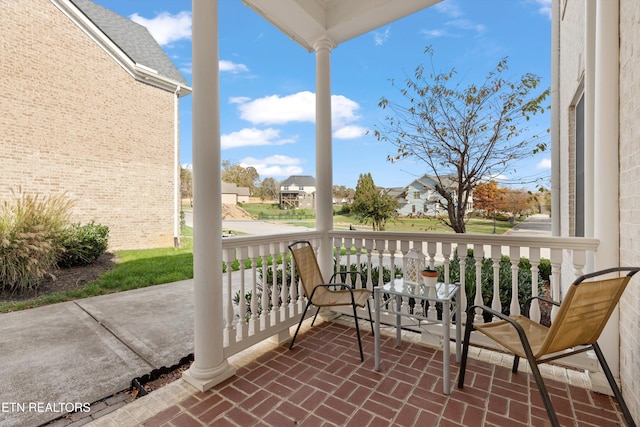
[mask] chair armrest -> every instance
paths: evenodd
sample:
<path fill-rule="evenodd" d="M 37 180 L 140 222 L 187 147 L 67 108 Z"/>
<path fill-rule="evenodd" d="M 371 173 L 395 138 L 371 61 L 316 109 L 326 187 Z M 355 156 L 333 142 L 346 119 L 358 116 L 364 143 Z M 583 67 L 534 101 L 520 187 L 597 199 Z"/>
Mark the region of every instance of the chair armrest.
<path fill-rule="evenodd" d="M 508 323 L 515 328 L 517 332 L 525 352 L 529 357 L 530 360 L 534 360 L 533 353 L 529 342 L 525 332 L 522 326 L 517 322 L 513 319 L 508 316 L 489 307 L 482 305 L 474 305 L 469 307 L 467 311 L 467 327 L 473 328 L 473 320 L 475 313 L 476 308 L 480 309 L 483 311 L 490 313 L 504 321 Z"/>
<path fill-rule="evenodd" d="M 342 271 L 334 273 L 331 277 L 328 283 L 343 284 L 343 283 L 342 279 L 341 282 L 336 282 L 336 279 L 343 275 L 350 274 L 355 274 L 360 275 L 362 287 L 365 288 L 366 286 L 366 279 L 365 275 L 361 272 L 354 270 L 350 270 L 352 271 Z"/>
<path fill-rule="evenodd" d="M 523 311 L 523 315 L 529 318 L 531 304 L 534 299 L 536 299 L 556 306 L 560 306 L 560 303 L 556 301 L 547 298 L 536 296 L 535 297 L 531 297 L 526 300 L 524 304 Z"/>

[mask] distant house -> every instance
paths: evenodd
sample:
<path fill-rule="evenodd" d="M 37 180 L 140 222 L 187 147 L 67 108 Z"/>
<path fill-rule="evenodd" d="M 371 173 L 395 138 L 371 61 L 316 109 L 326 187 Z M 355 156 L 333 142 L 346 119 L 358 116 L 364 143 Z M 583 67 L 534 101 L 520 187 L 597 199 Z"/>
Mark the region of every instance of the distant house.
<path fill-rule="evenodd" d="M 110 227 L 110 249 L 145 248 L 173 245 L 179 231 L 179 147 L 177 114 L 179 99 L 192 91 L 186 81 L 146 28 L 89 0 L 33 0 L 3 2 L 1 22 L 2 44 L 0 59 L 0 162 L 3 168 L 0 183 L 0 201 L 10 197 L 12 189 L 22 188 L 24 192 L 46 194 L 66 193 L 74 202 L 72 221 L 85 223 L 92 220 Z"/>
<path fill-rule="evenodd" d="M 300 208 L 303 209 L 315 209 L 316 205 L 315 201 L 316 189 L 316 181 L 314 177 L 306 175 L 293 175 L 286 179 L 280 184 L 279 199 L 279 204 L 282 209 Z"/>
<path fill-rule="evenodd" d="M 222 204 L 230 204 L 245 203 L 249 202 L 250 197 L 250 193 L 249 188 L 245 187 L 239 187 L 234 183 L 229 183 L 222 181 Z"/>
<path fill-rule="evenodd" d="M 400 205 L 398 213 L 405 216 L 434 216 L 446 214 L 446 210 L 442 204 L 443 198 L 436 190 L 437 178 L 425 174 L 413 181 L 401 191 L 398 189 L 392 189 L 391 194 L 395 195 Z M 457 187 L 454 181 L 445 177 L 441 178 L 444 185 L 455 193 Z M 467 212 L 473 211 L 473 204 L 471 199 L 467 207 Z"/>

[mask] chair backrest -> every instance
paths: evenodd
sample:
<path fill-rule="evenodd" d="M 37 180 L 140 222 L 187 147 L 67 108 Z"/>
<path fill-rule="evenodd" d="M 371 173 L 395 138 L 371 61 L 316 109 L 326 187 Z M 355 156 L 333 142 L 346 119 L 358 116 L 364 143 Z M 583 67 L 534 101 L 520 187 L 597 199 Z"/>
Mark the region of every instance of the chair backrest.
<path fill-rule="evenodd" d="M 297 242 L 288 247 L 291 251 L 298 274 L 300 278 L 305 296 L 309 299 L 311 296 L 313 289 L 318 285 L 324 283 L 324 281 L 313 248 L 309 242 L 303 241 L 305 242 Z M 297 244 L 302 246 L 294 248 Z"/>
<path fill-rule="evenodd" d="M 577 346 L 593 344 L 597 341 L 610 316 L 617 304 L 631 277 L 631 275 L 622 277 L 590 281 L 577 281 L 569 287 L 568 291 L 563 300 L 542 345 L 536 355 L 538 357 Z"/>

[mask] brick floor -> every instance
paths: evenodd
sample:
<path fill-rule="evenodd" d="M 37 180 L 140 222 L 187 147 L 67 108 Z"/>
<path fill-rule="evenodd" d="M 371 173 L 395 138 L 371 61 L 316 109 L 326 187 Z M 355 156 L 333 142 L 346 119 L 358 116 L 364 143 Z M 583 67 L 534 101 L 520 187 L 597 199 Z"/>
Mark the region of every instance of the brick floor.
<path fill-rule="evenodd" d="M 511 368 L 469 358 L 465 388 L 459 390 L 456 385 L 458 366 L 453 355 L 451 366 L 452 394 L 442 394 L 442 353 L 414 342 L 404 342 L 400 348 L 395 348 L 395 338 L 381 336 L 381 372 L 374 371 L 374 342 L 370 332 L 364 332 L 365 363 L 360 363 L 354 328 L 326 321 L 299 335 L 295 348 L 290 351 L 286 345 L 277 347 L 239 368 L 236 376 L 206 392 L 198 392 L 146 420 L 143 425 L 152 426 L 329 426 L 550 426 L 533 377 L 525 372 L 511 374 Z M 555 380 L 545 379 L 562 426 L 616 426 L 624 424 L 615 399 Z"/>

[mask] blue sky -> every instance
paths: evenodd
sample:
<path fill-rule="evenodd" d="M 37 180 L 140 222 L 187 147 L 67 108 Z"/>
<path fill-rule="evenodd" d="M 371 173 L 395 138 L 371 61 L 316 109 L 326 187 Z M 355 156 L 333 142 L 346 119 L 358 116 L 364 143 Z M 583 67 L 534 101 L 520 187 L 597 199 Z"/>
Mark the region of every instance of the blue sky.
<path fill-rule="evenodd" d="M 455 68 L 463 86 L 480 81 L 504 56 L 509 58 L 509 77 L 518 77 L 529 71 L 542 77 L 542 87 L 550 86 L 550 0 L 445 0 L 440 4 L 339 45 L 332 53 L 333 133 L 333 184 L 355 188 L 359 174 L 370 172 L 377 186 L 402 187 L 428 171 L 424 165 L 407 160 L 392 164 L 385 159 L 395 148 L 380 142 L 370 133 L 386 114 L 377 105 L 382 96 L 393 98 L 395 89 L 391 87 L 390 78 L 400 82 L 420 64 L 428 64 L 428 57 L 423 53 L 426 46 L 431 45 L 435 51 L 434 64 L 443 71 Z M 219 0 L 221 129 L 222 135 L 222 159 L 256 168 L 261 178 L 272 177 L 280 181 L 291 175 L 315 175 L 315 55 L 306 51 L 238 0 Z M 191 0 L 132 1 L 128 0 L 93 0 L 104 6 L 147 27 L 187 80 L 191 84 Z M 514 166 L 506 178 L 549 176 L 550 156 L 548 151 Z M 180 112 L 181 164 L 191 164 L 191 96 L 181 99 Z M 537 132 L 549 128 L 550 117 L 548 113 L 530 123 L 533 130 Z"/>

